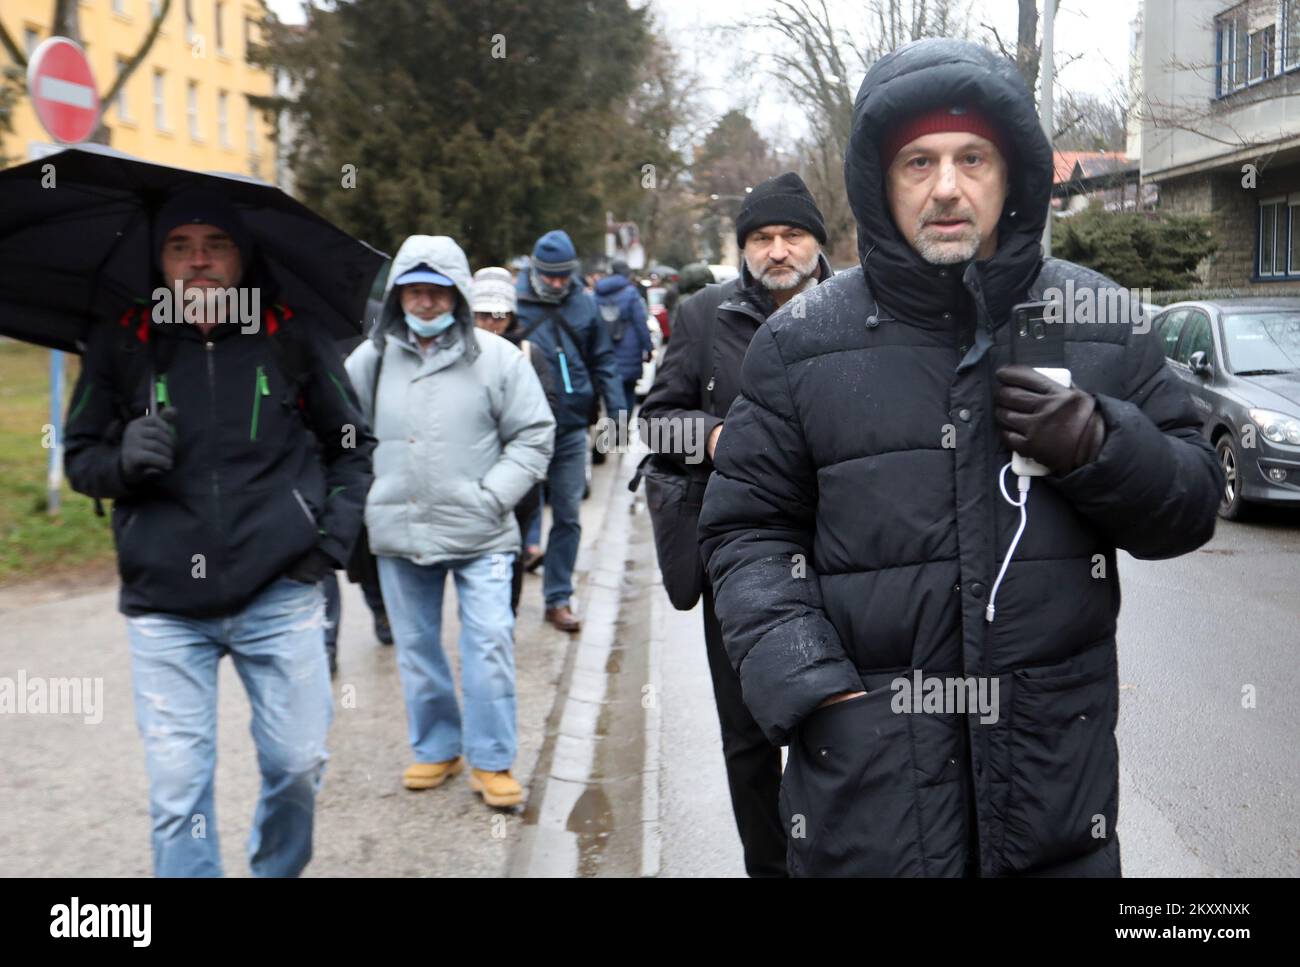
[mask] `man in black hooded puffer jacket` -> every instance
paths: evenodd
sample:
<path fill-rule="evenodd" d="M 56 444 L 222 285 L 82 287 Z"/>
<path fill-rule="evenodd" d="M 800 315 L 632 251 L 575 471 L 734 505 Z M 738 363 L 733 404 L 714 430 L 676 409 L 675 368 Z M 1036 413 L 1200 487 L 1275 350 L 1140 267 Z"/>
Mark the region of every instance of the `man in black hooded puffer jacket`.
<path fill-rule="evenodd" d="M 875 63 L 860 87 L 845 168 L 848 194 L 857 220 L 861 265 L 793 299 L 756 332 L 744 363 L 741 394 L 727 415 L 701 517 L 701 537 L 730 659 L 739 672 L 746 704 L 771 741 L 790 745 L 781 794 L 791 873 L 899 876 L 1119 875 L 1116 622 L 1120 599 L 1115 549 L 1148 559 L 1186 554 L 1212 537 L 1220 474 L 1185 390 L 1167 371 L 1156 341 L 1126 318 L 1066 326 L 1065 357 L 1074 382 L 1069 390 L 1009 361 L 1010 309 L 1051 287 L 1114 288 L 1114 283 L 1094 272 L 1040 255 L 1052 175 L 1052 153 L 1014 63 L 971 43 L 929 39 L 904 46 Z M 1028 493 L 1028 524 L 989 613 L 991 589 L 1021 517 L 998 494 L 998 473 L 1011 458 L 1008 443 L 1051 469 Z M 905 698 L 917 672 L 927 681 L 967 681 L 993 702 L 990 715 Z"/>

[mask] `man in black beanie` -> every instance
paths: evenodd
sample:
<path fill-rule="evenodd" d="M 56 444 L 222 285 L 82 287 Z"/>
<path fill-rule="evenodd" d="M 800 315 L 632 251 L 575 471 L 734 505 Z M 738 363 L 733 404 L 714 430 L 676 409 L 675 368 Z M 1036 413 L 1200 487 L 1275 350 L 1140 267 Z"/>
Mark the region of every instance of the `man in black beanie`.
<path fill-rule="evenodd" d="M 65 464 L 72 488 L 91 497 L 113 500 L 112 524 L 121 583 L 119 608 L 127 619 L 137 720 L 146 751 L 155 874 L 168 877 L 219 876 L 222 872 L 214 797 L 219 661 L 229 653 L 248 694 L 262 784 L 247 853 L 256 876 L 298 876 L 311 858 L 315 799 L 324 766 L 332 703 L 324 642 L 325 605 L 319 581 L 347 561 L 362 522 L 374 443 L 332 338 L 321 325 L 275 300 L 273 280 L 239 211 L 222 195 L 194 189 L 170 198 L 153 220 L 155 303 L 139 300 L 117 320 L 92 327 L 67 420 Z"/>
<path fill-rule="evenodd" d="M 799 175 L 790 171 L 759 184 L 749 193 L 737 219 L 737 241 L 744 254 L 740 277 L 727 283 L 708 285 L 678 305 L 672 340 L 640 414 L 647 443 L 662 456 L 680 463 L 702 491 L 712 469 L 712 457 L 730 405 L 739 392 L 741 367 L 749 342 L 768 317 L 797 294 L 834 274 L 820 249 L 826 240 L 825 221 Z M 782 767 L 779 748 L 769 743 L 742 701 L 740 680 L 728 661 L 708 582 L 701 585 L 706 646 L 721 728 L 723 749 L 734 812 L 750 876 L 786 876 L 786 835 L 777 810 Z M 661 570 L 683 565 L 677 562 L 660 561 Z M 694 534 L 694 517 L 680 522 Z"/>

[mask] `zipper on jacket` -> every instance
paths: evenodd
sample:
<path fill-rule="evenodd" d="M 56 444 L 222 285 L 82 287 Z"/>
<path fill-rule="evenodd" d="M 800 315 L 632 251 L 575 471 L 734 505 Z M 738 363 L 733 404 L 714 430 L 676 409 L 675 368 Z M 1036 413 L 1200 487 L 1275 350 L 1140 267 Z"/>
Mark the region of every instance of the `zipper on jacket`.
<path fill-rule="evenodd" d="M 298 488 L 293 488 L 292 493 L 314 530 L 317 526 L 317 522 L 309 507 L 300 492 Z"/>
<path fill-rule="evenodd" d="M 260 403 L 262 398 L 270 395 L 267 377 L 263 365 L 258 365 L 256 372 L 253 402 L 253 408 L 250 429 L 249 439 L 255 441 L 257 436 L 260 412 Z"/>
<path fill-rule="evenodd" d="M 214 354 L 214 343 L 209 339 L 205 344 L 206 366 L 209 384 L 209 402 L 210 416 L 209 431 L 216 439 L 216 428 L 218 424 L 217 399 Z M 212 482 L 213 518 L 216 533 L 221 534 L 225 533 L 221 515 L 221 505 L 218 467 L 220 458 L 218 454 L 212 457 L 211 478 Z M 209 562 L 207 564 L 209 570 L 214 571 L 218 587 L 218 600 L 224 605 L 226 601 L 226 590 L 224 578 L 224 561 Z"/>

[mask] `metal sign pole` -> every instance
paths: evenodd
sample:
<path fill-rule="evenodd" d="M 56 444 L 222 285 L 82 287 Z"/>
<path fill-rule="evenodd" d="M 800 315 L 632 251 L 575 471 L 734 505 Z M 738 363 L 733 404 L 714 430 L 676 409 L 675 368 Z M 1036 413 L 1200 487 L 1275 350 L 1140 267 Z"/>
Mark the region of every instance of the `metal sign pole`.
<path fill-rule="evenodd" d="M 50 424 L 54 430 L 49 451 L 47 478 L 47 511 L 50 516 L 56 516 L 60 513 L 61 489 L 63 474 L 63 436 L 62 413 L 64 352 L 52 349 L 50 363 Z"/>
<path fill-rule="evenodd" d="M 1055 0 L 1043 0 L 1042 47 L 1040 62 L 1040 100 L 1039 105 L 1041 126 L 1051 146 L 1053 139 L 1054 24 Z M 1050 201 L 1042 239 L 1042 246 L 1045 257 L 1051 255 L 1053 210 Z M 1053 144 L 1053 172 L 1055 172 L 1055 153 Z"/>

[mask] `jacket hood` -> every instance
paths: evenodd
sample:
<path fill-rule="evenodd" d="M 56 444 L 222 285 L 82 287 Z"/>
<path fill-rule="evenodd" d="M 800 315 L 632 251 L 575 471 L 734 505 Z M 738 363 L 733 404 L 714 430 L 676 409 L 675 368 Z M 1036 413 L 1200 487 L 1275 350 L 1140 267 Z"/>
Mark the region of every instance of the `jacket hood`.
<path fill-rule="evenodd" d="M 406 327 L 394 281 L 406 272 L 422 264 L 452 279 L 456 287 L 457 297 L 453 312 L 456 318 L 455 326 L 466 343 L 466 352 L 471 361 L 476 352 L 473 318 L 470 309 L 470 286 L 472 278 L 465 253 L 453 239 L 447 236 L 412 235 L 403 242 L 392 262 L 385 286 L 382 312 L 371 336 L 377 350 L 382 351 L 385 336 L 390 333 L 402 336 Z"/>
<path fill-rule="evenodd" d="M 613 274 L 598 280 L 595 286 L 595 294 L 602 296 L 609 296 L 631 285 L 630 279 L 620 274 Z"/>
<path fill-rule="evenodd" d="M 899 286 L 905 287 L 908 306 L 922 312 L 942 310 L 961 294 L 962 264 L 953 271 L 926 262 L 902 237 L 890 216 L 879 150 L 890 129 L 905 119 L 944 105 L 961 105 L 978 109 L 1002 127 L 1008 143 L 1015 145 L 1015 156 L 1008 159 L 1008 194 L 999 226 L 997 251 L 989 260 L 976 262 L 993 322 L 1004 320 L 1016 298 L 1034 278 L 1041 262 L 1041 238 L 1048 212 L 1053 167 L 1051 147 L 1041 128 L 1032 99 L 1013 61 L 973 43 L 946 39 L 930 39 L 908 43 L 878 60 L 867 73 L 856 96 L 852 131 L 845 159 L 846 192 L 857 224 L 859 257 L 876 295 L 888 307 L 899 305 Z"/>

